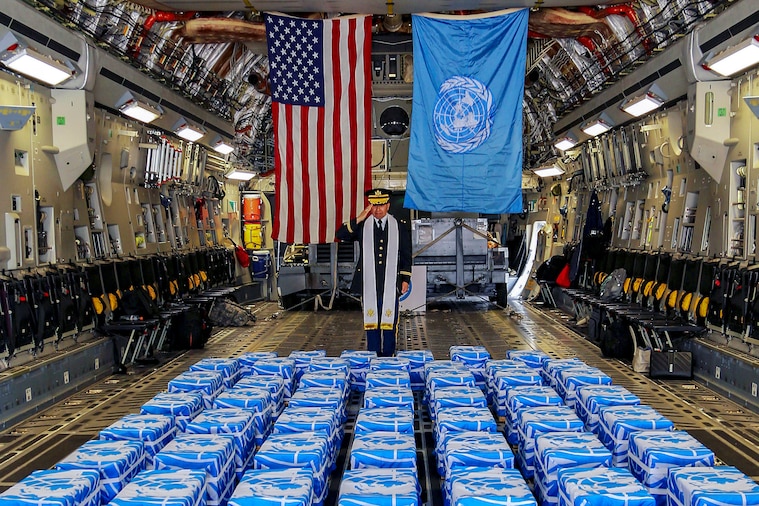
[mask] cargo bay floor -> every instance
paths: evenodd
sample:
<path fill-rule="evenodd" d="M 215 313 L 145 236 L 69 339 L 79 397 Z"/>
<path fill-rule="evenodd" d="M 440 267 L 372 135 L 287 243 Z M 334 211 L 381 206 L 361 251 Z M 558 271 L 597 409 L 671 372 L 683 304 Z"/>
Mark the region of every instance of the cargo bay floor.
<path fill-rule="evenodd" d="M 493 358 L 503 358 L 509 349 L 538 349 L 555 358 L 577 357 L 609 374 L 615 383 L 624 386 L 662 414 L 674 421 L 677 428 L 688 432 L 713 450 L 721 463 L 734 466 L 759 482 L 759 416 L 695 381 L 655 381 L 635 372 L 624 362 L 602 358 L 598 348 L 573 330 L 558 314 L 517 302 L 512 305 L 513 315 L 485 302 L 451 300 L 430 304 L 425 315 L 404 316 L 400 323 L 399 349 L 429 349 L 436 359 L 446 359 L 451 345 L 484 345 Z M 261 302 L 254 307 L 259 321 L 252 327 L 216 329 L 204 350 L 193 350 L 167 358 L 160 366 L 132 368 L 127 375 L 113 375 L 86 388 L 0 433 L 0 492 L 35 470 L 49 468 L 83 443 L 97 436 L 99 431 L 126 414 L 139 412 L 140 406 L 167 386 L 168 381 L 203 357 L 234 357 L 250 351 L 276 351 L 284 357 L 294 350 L 326 349 L 328 356 L 338 356 L 344 349 L 361 349 L 365 347 L 359 311 L 354 309 L 323 311 L 282 311 L 273 302 Z M 435 471 L 431 422 L 417 395 L 415 427 L 420 480 L 423 488 L 423 502 L 431 506 L 442 506 L 440 480 Z M 325 506 L 335 505 L 340 477 L 345 467 L 361 396 L 355 392 L 351 397 L 344 441 Z"/>

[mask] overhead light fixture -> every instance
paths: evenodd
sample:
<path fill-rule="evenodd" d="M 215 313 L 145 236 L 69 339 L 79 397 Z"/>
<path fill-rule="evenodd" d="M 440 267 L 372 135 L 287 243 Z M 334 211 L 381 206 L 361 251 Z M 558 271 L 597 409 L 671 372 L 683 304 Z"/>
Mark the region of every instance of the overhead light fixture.
<path fill-rule="evenodd" d="M 22 39 L 7 29 L 2 29 L 0 33 L 0 62 L 6 67 L 18 73 L 51 86 L 55 86 L 73 77 L 77 72 L 76 67 L 68 61 L 64 62 L 59 61 L 32 48 Z"/>
<path fill-rule="evenodd" d="M 664 94 L 656 84 L 653 84 L 641 94 L 625 99 L 620 106 L 621 109 L 632 116 L 639 117 L 657 109 L 663 105 L 666 99 Z"/>
<path fill-rule="evenodd" d="M 149 123 L 160 117 L 164 111 L 157 105 L 152 105 L 135 97 L 131 92 L 127 91 L 118 102 L 116 106 L 122 113 L 128 116 L 144 123 Z"/>
<path fill-rule="evenodd" d="M 180 137 L 191 142 L 195 142 L 201 138 L 206 134 L 206 130 L 199 126 L 188 122 L 185 118 L 181 117 L 175 124 L 173 128 L 174 132 Z"/>
<path fill-rule="evenodd" d="M 550 177 L 559 176 L 565 173 L 563 168 L 556 164 L 544 166 L 539 168 L 533 169 L 533 173 L 542 178 Z"/>
<path fill-rule="evenodd" d="M 729 77 L 742 71 L 759 63 L 759 35 L 754 35 L 734 46 L 728 48 L 708 59 L 704 65 L 705 68 L 726 77 Z"/>
<path fill-rule="evenodd" d="M 572 148 L 577 144 L 578 140 L 573 134 L 567 133 L 566 135 L 558 139 L 554 144 L 556 148 L 562 151 L 565 151 Z"/>
<path fill-rule="evenodd" d="M 234 146 L 233 146 L 222 139 L 221 136 L 217 136 L 211 144 L 211 147 L 216 151 L 224 155 L 228 155 L 234 151 Z"/>
<path fill-rule="evenodd" d="M 248 181 L 253 178 L 255 174 L 251 172 L 242 170 L 235 169 L 229 173 L 224 176 L 228 179 L 246 181 Z"/>
<path fill-rule="evenodd" d="M 595 137 L 611 129 L 615 125 L 613 123 L 606 113 L 601 113 L 598 117 L 583 124 L 580 128 L 584 132 L 592 137 Z"/>

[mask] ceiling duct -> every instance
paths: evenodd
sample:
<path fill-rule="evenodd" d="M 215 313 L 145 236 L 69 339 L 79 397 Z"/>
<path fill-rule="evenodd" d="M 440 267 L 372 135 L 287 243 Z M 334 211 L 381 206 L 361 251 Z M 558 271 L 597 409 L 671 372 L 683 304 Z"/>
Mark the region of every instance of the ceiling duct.
<path fill-rule="evenodd" d="M 176 121 L 183 116 L 210 130 L 230 137 L 234 129 L 230 122 L 211 114 L 205 109 L 195 104 L 102 49 L 89 45 L 83 36 L 57 23 L 51 18 L 21 2 L 4 2 L 2 22 L 12 30 L 17 30 L 37 44 L 43 45 L 76 63 L 81 70 L 75 78 L 58 87 L 69 89 L 86 89 L 94 92 L 94 104 L 100 104 L 112 110 L 127 89 L 152 101 L 165 109 L 166 114 L 153 124 L 170 132 Z"/>

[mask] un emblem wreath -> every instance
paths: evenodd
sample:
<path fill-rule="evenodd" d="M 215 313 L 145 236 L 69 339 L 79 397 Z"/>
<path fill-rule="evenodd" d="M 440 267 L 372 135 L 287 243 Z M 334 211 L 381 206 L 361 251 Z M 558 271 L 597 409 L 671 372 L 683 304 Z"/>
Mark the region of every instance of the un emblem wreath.
<path fill-rule="evenodd" d="M 482 144 L 490 135 L 493 122 L 494 109 L 493 105 L 492 94 L 485 84 L 475 79 L 462 76 L 455 76 L 448 79 L 441 84 L 433 114 L 433 124 L 437 143 L 446 151 L 453 153 L 465 153 L 473 150 Z"/>

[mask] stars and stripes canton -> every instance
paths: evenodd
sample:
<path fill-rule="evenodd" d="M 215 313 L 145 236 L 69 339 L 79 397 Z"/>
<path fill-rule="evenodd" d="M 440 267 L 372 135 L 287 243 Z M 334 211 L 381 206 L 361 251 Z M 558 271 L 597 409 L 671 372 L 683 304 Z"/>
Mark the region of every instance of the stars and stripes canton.
<path fill-rule="evenodd" d="M 324 54 L 323 50 L 322 21 L 314 20 L 269 16 L 266 21 L 267 33 L 269 37 L 269 59 L 272 99 L 280 103 L 307 106 L 324 106 Z"/>

